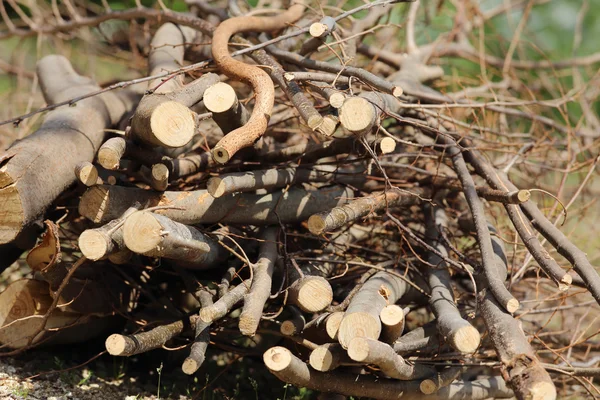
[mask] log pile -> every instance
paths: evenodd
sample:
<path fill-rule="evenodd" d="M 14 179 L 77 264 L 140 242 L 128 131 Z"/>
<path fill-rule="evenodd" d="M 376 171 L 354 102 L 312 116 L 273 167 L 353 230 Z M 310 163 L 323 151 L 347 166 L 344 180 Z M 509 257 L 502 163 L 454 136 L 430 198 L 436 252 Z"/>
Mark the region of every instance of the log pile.
<path fill-rule="evenodd" d="M 526 318 L 532 287 L 543 297 L 567 299 L 576 286 L 600 303 L 600 276 L 586 255 L 552 222 L 528 189 L 519 188 L 507 176 L 521 152 L 506 167 L 492 159 L 506 145 L 500 128 L 477 125 L 481 110 L 530 122 L 535 140 L 543 141 L 541 131 L 568 129 L 555 121 L 517 108 L 486 103 L 485 99 L 433 88 L 445 72 L 431 61 L 470 51 L 464 37 L 472 27 L 463 21 L 469 10 L 457 9 L 455 35 L 442 36 L 443 44 L 415 45 L 414 33 L 420 2 L 397 5 L 381 0 L 342 13 L 328 9 L 319 17 L 313 4 L 294 2 L 284 10 L 247 16 L 233 1 L 222 8 L 188 0 L 196 15 L 139 7 L 129 18 L 161 18 L 149 47 L 147 85 L 107 91 L 75 72 L 67 58 L 50 55 L 39 60 L 37 74 L 49 111 L 39 129 L 0 154 L 0 265 L 5 268 L 24 253 L 32 275 L 13 283 L 0 294 L 0 341 L 3 355 L 13 355 L 42 344 L 81 342 L 93 336 L 106 337 L 105 348 L 112 356 L 129 356 L 176 344 L 187 355 L 181 367 L 184 374 L 197 374 L 210 351 L 247 352 L 239 338 L 261 338 L 264 367 L 282 381 L 321 392 L 379 399 L 483 399 L 487 398 L 556 399 L 559 391 L 550 373 L 562 373 L 595 391 L 585 376 L 599 373 L 561 366 L 560 350 L 550 354 L 535 321 Z M 356 36 L 382 24 L 397 8 L 406 12 L 406 54 L 394 54 Z M 10 31 L 16 35 L 73 30 L 84 20 L 74 19 L 61 25 Z M 517 274 L 514 246 L 527 250 L 535 266 Z M 246 57 L 233 59 L 232 44 L 241 45 Z M 128 18 L 110 9 L 103 18 Z M 352 15 L 365 10 L 367 15 L 358 21 Z M 107 128 L 123 128 L 105 137 Z"/>

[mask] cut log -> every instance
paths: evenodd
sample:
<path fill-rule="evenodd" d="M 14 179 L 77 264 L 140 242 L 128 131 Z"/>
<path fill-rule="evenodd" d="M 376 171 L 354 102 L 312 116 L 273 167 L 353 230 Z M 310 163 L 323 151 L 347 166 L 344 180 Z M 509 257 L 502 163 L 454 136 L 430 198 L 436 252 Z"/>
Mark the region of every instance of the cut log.
<path fill-rule="evenodd" d="M 338 340 L 343 347 L 347 349 L 351 340 L 356 337 L 364 337 L 374 339 L 378 339 L 382 331 L 380 316 L 381 311 L 389 304 L 393 304 L 405 294 L 409 287 L 406 281 L 387 272 L 379 272 L 367 280 L 364 284 L 352 299 L 346 311 L 338 332 Z"/>
<path fill-rule="evenodd" d="M 479 332 L 466 320 L 462 317 L 455 303 L 451 283 L 451 278 L 447 269 L 446 263 L 438 254 L 431 253 L 427 260 L 433 267 L 428 268 L 429 284 L 431 289 L 430 306 L 437 319 L 437 325 L 440 335 L 445 338 L 452 347 L 462 353 L 474 353 L 479 346 L 481 338 Z M 448 257 L 448 251 L 442 240 L 442 231 L 448 226 L 446 212 L 440 207 L 432 207 L 426 206 L 424 211 L 426 222 L 426 238 L 429 244 L 445 257 Z"/>
<path fill-rule="evenodd" d="M 412 364 L 408 363 L 399 355 L 395 353 L 393 348 L 387 344 L 365 337 L 355 337 L 348 343 L 348 354 L 352 360 L 359 362 L 376 365 L 381 368 L 381 371 L 390 377 L 401 380 L 416 380 L 435 375 L 435 370 L 431 367 L 420 364 Z"/>
<path fill-rule="evenodd" d="M 315 235 L 317 235 L 337 229 L 352 221 L 355 221 L 372 213 L 386 209 L 386 207 L 395 207 L 411 205 L 417 203 L 422 196 L 426 196 L 427 191 L 420 188 L 415 188 L 409 193 L 402 192 L 398 190 L 391 190 L 384 193 L 377 193 L 370 196 L 353 200 L 348 203 L 318 214 L 311 215 L 308 221 L 308 229 Z"/>
<path fill-rule="evenodd" d="M 123 239 L 127 248 L 136 253 L 154 257 L 161 257 L 179 261 L 182 266 L 195 269 L 208 269 L 221 265 L 229 255 L 228 251 L 215 240 L 205 235 L 196 228 L 175 222 L 164 216 L 145 211 L 139 211 L 126 218 L 123 228 Z"/>
<path fill-rule="evenodd" d="M 85 161 L 75 166 L 75 175 L 79 181 L 88 187 L 103 183 L 101 178 L 99 178 L 97 168 L 90 162 Z"/>
<path fill-rule="evenodd" d="M 273 347 L 264 353 L 263 360 L 268 369 L 277 377 L 284 382 L 298 386 L 329 393 L 339 393 L 351 396 L 356 396 L 384 400 L 398 399 L 400 394 L 402 400 L 482 400 L 492 398 L 510 398 L 514 396 L 513 392 L 507 388 L 502 378 L 496 377 L 468 382 L 461 382 L 449 385 L 433 395 L 426 397 L 419 391 L 419 381 L 408 381 L 386 380 L 367 375 L 361 375 L 333 372 L 321 372 L 312 370 L 286 348 L 280 347 Z"/>
<path fill-rule="evenodd" d="M 181 88 L 169 93 L 154 93 L 145 95 L 138 106 L 132 119 L 131 128 L 131 135 L 136 139 L 150 146 L 161 146 L 169 148 L 182 147 L 191 141 L 196 132 L 196 114 L 188 108 L 201 100 L 207 88 L 219 81 L 218 74 L 207 73 L 200 78 Z"/>
<path fill-rule="evenodd" d="M 97 162 L 104 168 L 108 170 L 115 170 L 120 168 L 120 162 L 126 151 L 127 145 L 125 138 L 121 137 L 113 137 L 115 138 L 108 139 L 100 148 L 97 155 Z"/>
<path fill-rule="evenodd" d="M 295 336 L 302 332 L 306 325 L 306 320 L 304 316 L 300 310 L 293 306 L 289 306 L 288 308 L 291 312 L 291 317 L 282 322 L 280 327 L 280 331 L 283 335 L 288 336 Z"/>
<path fill-rule="evenodd" d="M 127 209 L 120 218 L 113 220 L 99 228 L 85 230 L 79 237 L 78 242 L 79 247 L 83 255 L 88 259 L 94 261 L 102 259 L 110 255 L 127 250 L 123 238 L 123 232 L 122 225 L 126 219 L 141 207 L 139 204 Z M 117 260 L 121 260 L 123 256 L 130 253 L 126 252 L 118 256 Z"/>
<path fill-rule="evenodd" d="M 384 343 L 392 344 L 402 335 L 404 328 L 404 324 L 405 322 L 403 309 L 399 306 L 394 304 L 385 306 L 380 313 L 380 318 L 382 326 L 381 339 Z"/>
<path fill-rule="evenodd" d="M 296 305 L 305 312 L 314 313 L 320 312 L 330 305 L 333 299 L 333 291 L 329 282 L 324 278 L 320 276 L 305 275 L 304 277 L 295 280 L 288 290 L 288 301 L 292 304 Z"/>
<path fill-rule="evenodd" d="M 347 364 L 354 362 L 348 356 L 346 352 L 339 343 L 328 343 L 318 347 L 310 353 L 309 364 L 316 370 L 323 372 L 330 371 L 345 363 Z"/>
<path fill-rule="evenodd" d="M 298 222 L 306 219 L 312 214 L 332 208 L 353 197 L 353 191 L 339 186 L 321 188 L 317 191 L 309 191 L 299 188 L 292 188 L 286 191 L 278 191 L 265 195 L 246 194 L 238 196 L 228 196 L 215 199 L 205 190 L 182 192 L 173 192 L 167 191 L 162 193 L 127 187 L 98 185 L 88 189 L 81 198 L 79 205 L 79 213 L 95 223 L 105 223 L 120 216 L 130 206 L 139 201 L 144 208 L 155 206 L 173 206 L 155 212 L 178 222 L 191 225 L 198 224 L 207 224 L 219 222 L 233 224 L 252 224 L 256 225 Z"/>
<path fill-rule="evenodd" d="M 241 333 L 247 336 L 253 336 L 256 332 L 266 303 L 271 293 L 272 277 L 277 259 L 278 254 L 277 228 L 267 228 L 262 237 L 263 241 L 260 248 L 259 260 L 252 266 L 253 270 L 253 279 L 251 287 L 244 299 L 244 306 L 241 314 L 239 318 L 239 328 Z"/>
<path fill-rule="evenodd" d="M 212 112 L 212 118 L 222 130 L 224 135 L 242 126 L 247 123 L 249 117 L 249 113 L 245 107 L 239 102 L 236 94 L 233 88 L 228 83 L 219 82 L 207 89 L 204 95 L 204 104 L 208 111 Z"/>
<path fill-rule="evenodd" d="M 115 124 L 132 108 L 138 96 L 128 91 L 108 92 L 77 102 L 76 107 L 62 107 L 48 113 L 44 121 L 38 130 L 24 139 L 15 143 L 0 156 L 0 244 L 12 241 L 22 229 L 44 213 L 47 208 L 76 178 L 73 172 L 79 163 L 92 161 L 103 140 L 105 128 Z M 38 62 L 37 70 L 43 92 L 47 103 L 51 105 L 96 91 L 101 89 L 89 79 L 78 75 L 63 56 L 46 56 Z"/>

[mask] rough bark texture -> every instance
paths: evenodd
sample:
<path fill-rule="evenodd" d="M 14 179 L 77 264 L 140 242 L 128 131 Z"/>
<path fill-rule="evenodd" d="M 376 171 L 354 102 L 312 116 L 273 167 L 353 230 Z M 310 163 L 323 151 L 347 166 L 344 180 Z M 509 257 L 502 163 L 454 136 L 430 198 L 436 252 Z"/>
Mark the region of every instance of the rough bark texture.
<path fill-rule="evenodd" d="M 205 190 L 182 192 L 166 192 L 162 193 L 118 186 L 94 186 L 84 193 L 79 204 L 79 213 L 96 223 L 107 222 L 118 217 L 129 207 L 138 200 L 143 207 L 160 206 L 174 207 L 155 211 L 177 222 L 188 224 L 205 224 L 219 222 L 237 224 L 276 224 L 280 221 L 287 223 L 305 220 L 312 214 L 335 207 L 353 196 L 353 192 L 349 189 L 336 186 L 321 188 L 317 191 L 309 191 L 299 188 L 292 188 L 286 192 L 278 191 L 265 195 L 246 194 L 235 197 L 231 196 L 215 199 Z"/>
<path fill-rule="evenodd" d="M 256 333 L 264 307 L 271 293 L 272 277 L 277 257 L 277 228 L 270 227 L 265 231 L 262 238 L 263 242 L 260 249 L 259 259 L 253 266 L 253 279 L 251 287 L 248 293 L 244 298 L 244 306 L 241 314 L 239 318 L 239 328 L 241 333 L 248 336 L 252 336 Z"/>
<path fill-rule="evenodd" d="M 229 254 L 227 250 L 220 245 L 216 239 L 212 238 L 193 227 L 175 222 L 164 216 L 144 211 L 138 211 L 126 219 L 123 228 L 123 239 L 127 248 L 139 254 L 155 257 L 162 257 L 179 261 L 180 265 L 194 269 L 208 269 L 224 265 Z"/>
<path fill-rule="evenodd" d="M 242 148 L 250 146 L 263 135 L 268 125 L 274 102 L 274 87 L 268 74 L 259 68 L 234 60 L 230 55 L 228 49 L 229 40 L 235 33 L 251 31 L 270 31 L 280 29 L 300 18 L 304 10 L 304 4 L 294 4 L 287 11 L 275 17 L 259 17 L 247 16 L 232 18 L 220 24 L 214 32 L 212 46 L 213 57 L 219 68 L 230 78 L 242 81 L 251 84 L 256 96 L 255 105 L 247 124 L 240 128 L 233 131 L 221 140 L 212 151 L 215 160 L 222 164 L 228 162 L 234 154 Z"/>
<path fill-rule="evenodd" d="M 130 110 L 138 96 L 128 91 L 106 93 L 80 101 L 73 107 L 63 107 L 49 113 L 38 130 L 26 138 L 15 143 L 0 156 L 0 244 L 12 241 L 22 229 L 41 215 L 58 195 L 76 180 L 73 172 L 78 164 L 85 161 L 91 162 L 102 142 L 105 128 L 115 124 Z M 78 75 L 64 56 L 45 56 L 38 64 L 37 69 L 41 87 L 48 104 L 54 104 L 101 89 L 89 79 Z"/>
<path fill-rule="evenodd" d="M 426 191 L 420 189 L 412 191 L 414 193 L 406 193 L 396 190 L 383 193 L 378 193 L 372 196 L 360 198 L 343 205 L 322 213 L 312 215 L 309 219 L 308 224 L 309 229 L 313 234 L 317 235 L 334 230 L 352 221 L 355 221 L 372 213 L 386 209 L 388 207 L 394 207 L 411 205 L 418 202 L 420 196 L 425 195 Z"/>
<path fill-rule="evenodd" d="M 433 267 L 428 268 L 429 282 L 431 293 L 429 303 L 437 321 L 437 325 L 440 335 L 447 340 L 450 345 L 458 351 L 464 353 L 474 353 L 479 346 L 481 338 L 479 332 L 467 321 L 461 315 L 456 305 L 451 285 L 451 279 L 446 264 L 442 258 L 436 254 L 431 253 L 427 260 Z M 448 257 L 448 251 L 442 241 L 442 230 L 447 227 L 447 219 L 445 211 L 438 207 L 425 207 L 425 213 L 427 230 L 426 234 L 427 242 L 445 257 Z"/>

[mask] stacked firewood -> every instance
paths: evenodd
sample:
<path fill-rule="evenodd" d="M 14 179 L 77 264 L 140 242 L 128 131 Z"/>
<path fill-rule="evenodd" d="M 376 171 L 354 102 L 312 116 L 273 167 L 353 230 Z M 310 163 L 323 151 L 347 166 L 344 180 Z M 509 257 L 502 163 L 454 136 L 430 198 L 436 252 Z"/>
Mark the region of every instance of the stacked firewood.
<path fill-rule="evenodd" d="M 581 370 L 549 364 L 559 359 L 541 357 L 519 318 L 531 275 L 544 296 L 562 296 L 574 285 L 584 288 L 600 302 L 600 277 L 587 258 L 538 207 L 529 190 L 520 190 L 506 175 L 521 153 L 502 171 L 479 149 L 484 132 L 496 132 L 495 127 L 478 127 L 469 113 L 453 113 L 453 108 L 487 111 L 532 121 L 559 131 L 566 128 L 552 120 L 516 109 L 442 93 L 426 83 L 442 77 L 445 71 L 428 61 L 464 44 L 458 34 L 442 38 L 448 43 L 416 46 L 413 31 L 419 3 L 390 6 L 395 1 L 381 0 L 343 13 L 324 8 L 325 17 L 297 2 L 268 16 L 246 16 L 234 1 L 226 9 L 189 0 L 198 16 L 138 7 L 134 13 L 108 11 L 93 19 L 160 18 L 163 23 L 154 33 L 148 55 L 149 77 L 104 88 L 75 72 L 66 57 L 49 55 L 38 62 L 37 73 L 49 112 L 38 130 L 0 154 L 0 254 L 5 268 L 24 252 L 32 275 L 9 285 L 0 295 L 0 342 L 6 356 L 43 344 L 81 342 L 93 336 L 106 336 L 106 351 L 115 356 L 130 356 L 173 344 L 189 354 L 181 366 L 184 374 L 196 374 L 212 346 L 244 354 L 239 337 L 260 338 L 266 368 L 284 382 L 324 392 L 380 399 L 483 399 L 488 398 L 555 399 L 558 393 L 548 370 L 577 376 Z M 361 34 L 382 23 L 393 7 L 407 8 L 407 53 L 401 56 L 362 42 Z M 540 268 L 511 280 L 513 262 L 506 248 L 518 239 Z M 513 236 L 500 234 L 495 225 L 509 219 Z M 238 44 L 246 58 L 233 59 L 228 46 Z M 77 29 L 79 18 L 47 30 Z M 364 9 L 368 14 L 350 25 L 347 18 Z M 546 251 L 540 236 L 558 253 Z M 504 144 L 485 143 L 492 150 Z"/>

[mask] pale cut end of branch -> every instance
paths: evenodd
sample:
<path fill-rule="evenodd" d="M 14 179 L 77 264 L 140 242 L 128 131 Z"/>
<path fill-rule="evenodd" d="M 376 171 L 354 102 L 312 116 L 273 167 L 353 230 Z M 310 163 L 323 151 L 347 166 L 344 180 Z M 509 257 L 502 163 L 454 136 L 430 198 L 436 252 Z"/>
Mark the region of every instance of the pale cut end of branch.
<path fill-rule="evenodd" d="M 299 334 L 301 331 L 301 327 L 299 327 L 297 322 L 294 318 L 290 320 L 286 320 L 281 324 L 280 328 L 280 332 L 284 335 L 289 336 L 293 336 Z"/>
<path fill-rule="evenodd" d="M 340 109 L 343 105 L 346 98 L 346 97 L 343 93 L 339 92 L 334 92 L 329 98 L 329 103 L 333 108 Z"/>
<path fill-rule="evenodd" d="M 199 368 L 200 366 L 194 359 L 187 357 L 184 361 L 182 365 L 182 370 L 185 374 L 190 375 L 194 374 Z"/>
<path fill-rule="evenodd" d="M 121 137 L 115 137 L 106 141 L 100 148 L 97 155 L 97 162 L 104 168 L 110 170 L 114 170 L 119 169 L 120 165 L 121 158 L 124 156 L 126 148 L 126 140 Z"/>
<path fill-rule="evenodd" d="M 152 165 L 151 176 L 151 184 L 152 188 L 158 191 L 164 191 L 167 189 L 169 180 L 169 170 L 167 166 L 161 163 Z"/>
<path fill-rule="evenodd" d="M 369 349 L 368 341 L 363 337 L 355 337 L 347 344 L 348 353 L 349 357 L 353 360 L 358 362 L 362 362 L 366 360 L 369 356 L 370 352 L 370 347 Z"/>
<path fill-rule="evenodd" d="M 379 142 L 379 149 L 382 154 L 389 154 L 394 152 L 396 148 L 396 141 L 393 139 L 389 137 L 383 137 Z"/>
<path fill-rule="evenodd" d="M 422 393 L 427 395 L 435 393 L 438 389 L 438 385 L 436 383 L 433 379 L 426 379 L 421 382 L 419 386 L 420 390 Z"/>
<path fill-rule="evenodd" d="M 259 323 L 254 316 L 250 315 L 240 315 L 238 327 L 241 333 L 246 336 L 254 336 L 258 327 Z M 283 325 L 289 321 L 285 321 L 280 328 L 282 333 L 287 334 L 283 332 Z"/>
<path fill-rule="evenodd" d="M 168 101 L 158 106 L 152 114 L 150 123 L 151 129 L 154 134 L 165 146 L 174 148 L 183 146 L 191 141 L 195 133 L 195 117 L 191 110 L 178 102 Z"/>
<path fill-rule="evenodd" d="M 312 37 L 317 38 L 321 38 L 328 35 L 330 33 L 329 29 L 327 25 L 321 22 L 316 22 L 312 24 L 311 24 L 309 28 L 309 33 Z"/>
<path fill-rule="evenodd" d="M 320 114 L 316 113 L 318 114 L 312 115 L 308 118 L 307 124 L 310 129 L 314 131 L 315 130 L 321 126 L 323 122 L 323 118 Z"/>
<path fill-rule="evenodd" d="M 296 281 L 289 289 L 290 301 L 304 311 L 310 313 L 316 313 L 321 311 L 331 304 L 333 297 L 333 292 L 330 284 L 325 278 L 316 276 L 307 276 Z"/>
<path fill-rule="evenodd" d="M 311 352 L 309 359 L 309 363 L 315 370 L 324 372 L 332 370 L 339 366 L 342 358 L 342 353 L 346 352 L 336 343 L 328 343 L 318 347 Z"/>
<path fill-rule="evenodd" d="M 332 136 L 335 132 L 337 128 L 340 119 L 335 116 L 331 115 L 325 115 L 323 118 L 321 125 L 318 127 L 318 131 L 324 135 L 328 137 Z"/>
<path fill-rule="evenodd" d="M 538 381 L 531 385 L 529 392 L 531 400 L 556 400 L 556 388 L 551 382 L 543 381 Z"/>
<path fill-rule="evenodd" d="M 393 343 L 402 335 L 404 328 L 404 311 L 400 306 L 393 304 L 395 305 L 388 305 L 381 310 L 380 315 L 382 326 L 381 340 L 387 343 Z"/>
<path fill-rule="evenodd" d="M 505 306 L 505 308 L 508 312 L 512 314 L 518 310 L 520 306 L 520 305 L 519 301 L 515 298 L 511 298 L 513 299 L 508 300 Z"/>
<path fill-rule="evenodd" d="M 208 88 L 204 94 L 204 104 L 208 111 L 215 113 L 223 113 L 235 107 L 238 101 L 237 96 L 233 88 L 228 83 L 220 82 Z"/>
<path fill-rule="evenodd" d="M 90 162 L 82 162 L 76 166 L 75 170 L 75 174 L 78 180 L 86 186 L 90 187 L 91 186 L 102 183 L 101 179 L 99 179 L 98 172 L 97 168 Z"/>
<path fill-rule="evenodd" d="M 364 312 L 354 312 L 345 315 L 340 325 L 338 335 L 338 341 L 344 348 L 348 348 L 349 344 L 354 338 L 363 337 L 374 339 L 378 339 L 381 332 L 381 326 L 380 321 L 376 320 L 371 314 Z"/>
<path fill-rule="evenodd" d="M 392 90 L 392 95 L 395 97 L 399 97 L 403 95 L 403 93 L 404 93 L 402 88 L 398 86 L 394 86 Z"/>
<path fill-rule="evenodd" d="M 93 229 L 88 229 L 81 233 L 78 240 L 79 248 L 84 256 L 88 259 L 94 261 L 101 259 L 112 250 L 112 246 L 111 239 L 103 233 Z"/>
<path fill-rule="evenodd" d="M 223 179 L 219 177 L 213 177 L 208 180 L 207 185 L 207 190 L 212 197 L 218 198 L 224 195 L 227 188 L 225 183 Z"/>
<path fill-rule="evenodd" d="M 451 384 L 459 377 L 461 372 L 461 368 L 451 368 L 446 369 L 439 373 L 435 374 L 435 376 L 424 380 L 420 383 L 419 387 L 420 391 L 424 394 L 432 394 L 438 392 L 442 388 L 447 386 Z"/>
<path fill-rule="evenodd" d="M 309 217 L 307 223 L 309 231 L 314 235 L 319 235 L 325 232 L 327 226 L 325 217 L 329 214 L 327 213 L 318 213 L 320 214 L 315 214 Z"/>
<path fill-rule="evenodd" d="M 292 356 L 291 352 L 287 349 L 283 347 L 278 346 L 269 349 L 265 352 L 263 356 L 263 360 L 268 369 L 274 371 L 278 372 L 283 370 L 287 368 L 292 362 Z"/>
<path fill-rule="evenodd" d="M 129 349 L 127 338 L 125 336 L 118 334 L 113 334 L 107 338 L 105 343 L 105 347 L 109 354 L 115 356 L 119 356 L 128 354 L 132 349 Z"/>
<path fill-rule="evenodd" d="M 340 122 L 345 129 L 355 135 L 359 135 L 367 133 L 373 129 L 377 121 L 377 113 L 374 107 L 367 99 L 360 97 L 351 97 L 346 99 L 339 111 Z"/>
<path fill-rule="evenodd" d="M 558 284 L 558 287 L 560 291 L 566 291 L 570 288 L 573 279 L 571 275 L 567 274 L 565 274 L 560 280 Z"/>
<path fill-rule="evenodd" d="M 528 190 L 517 190 L 519 191 L 509 193 L 509 198 L 513 204 L 519 204 L 527 202 L 530 198 L 532 193 Z"/>
<path fill-rule="evenodd" d="M 211 150 L 211 153 L 214 159 L 217 163 L 223 164 L 227 163 L 230 159 L 230 155 L 228 151 L 223 147 L 218 146 Z"/>
<path fill-rule="evenodd" d="M 160 244 L 162 237 L 162 225 L 155 219 L 151 213 L 147 212 L 137 212 L 130 216 L 129 216 L 123 228 L 123 238 L 127 248 L 138 254 L 144 254 L 154 249 Z"/>
<path fill-rule="evenodd" d="M 284 79 L 288 82 L 290 82 L 294 80 L 295 79 L 295 75 L 293 73 L 287 72 L 285 73 L 284 74 Z"/>
<path fill-rule="evenodd" d="M 345 314 L 344 312 L 334 312 L 327 317 L 325 324 L 326 332 L 330 339 L 337 340 L 340 326 Z"/>
<path fill-rule="evenodd" d="M 474 327 L 470 325 L 464 325 L 452 333 L 448 339 L 451 346 L 460 352 L 466 354 L 471 354 L 475 352 L 480 345 L 481 337 L 479 331 Z"/>
<path fill-rule="evenodd" d="M 24 223 L 25 218 L 23 205 L 18 187 L 14 185 L 12 179 L 3 172 L 0 166 L 0 202 L 3 206 L 3 211 L 0 215 L 0 243 L 7 243 L 13 240 L 21 230 Z"/>

